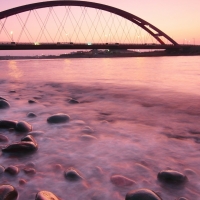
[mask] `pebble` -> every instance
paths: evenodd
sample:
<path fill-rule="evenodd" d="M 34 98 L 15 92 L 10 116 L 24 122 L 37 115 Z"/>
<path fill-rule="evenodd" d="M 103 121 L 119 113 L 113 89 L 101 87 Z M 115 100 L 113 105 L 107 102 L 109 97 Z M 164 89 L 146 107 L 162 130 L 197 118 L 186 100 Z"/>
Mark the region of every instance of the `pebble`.
<path fill-rule="evenodd" d="M 10 90 L 9 93 L 16 93 L 16 91 L 14 90 Z"/>
<path fill-rule="evenodd" d="M 8 153 L 12 153 L 21 152 L 26 153 L 32 151 L 36 151 L 38 147 L 38 146 L 34 138 L 32 138 L 34 137 L 29 135 L 27 136 L 21 140 L 22 141 L 18 143 L 14 143 L 6 146 L 7 147 L 2 148 L 2 151 Z"/>
<path fill-rule="evenodd" d="M 74 169 L 70 169 L 64 172 L 64 174 L 66 179 L 70 181 L 77 181 L 81 179 L 83 179 L 79 173 Z"/>
<path fill-rule="evenodd" d="M 53 171 L 57 171 L 58 172 L 63 170 L 63 169 L 62 165 L 58 164 L 56 164 L 51 167 L 53 167 Z"/>
<path fill-rule="evenodd" d="M 8 142 L 9 141 L 7 137 L 1 134 L 0 135 L 0 142 Z"/>
<path fill-rule="evenodd" d="M 68 103 L 73 104 L 79 104 L 79 101 L 74 99 L 70 99 L 69 98 Z"/>
<path fill-rule="evenodd" d="M 86 140 L 96 140 L 97 138 L 91 135 L 83 134 L 85 135 L 81 135 L 81 139 Z"/>
<path fill-rule="evenodd" d="M 27 167 L 22 170 L 26 173 L 25 174 L 29 175 L 33 175 L 36 174 L 36 170 L 33 168 L 29 168 Z"/>
<path fill-rule="evenodd" d="M 1 200 L 16 200 L 18 197 L 18 193 L 16 189 L 11 185 L 0 185 L 0 194 Z"/>
<path fill-rule="evenodd" d="M 30 168 L 34 168 L 35 166 L 36 165 L 32 162 L 30 162 L 26 164 L 26 167 Z"/>
<path fill-rule="evenodd" d="M 19 171 L 18 167 L 12 165 L 8 167 L 5 169 L 5 172 L 11 175 L 16 175 L 20 172 Z"/>
<path fill-rule="evenodd" d="M 130 191 L 130 192 L 126 194 L 126 196 L 125 200 L 162 200 L 156 193 L 148 189 L 140 189 L 138 190 Z"/>
<path fill-rule="evenodd" d="M 166 183 L 177 184 L 182 184 L 186 182 L 188 180 L 186 176 L 179 172 L 172 170 L 164 170 L 160 172 L 159 172 L 157 177 L 159 181 Z"/>
<path fill-rule="evenodd" d="M 19 121 L 21 122 L 18 122 L 16 126 L 16 130 L 20 132 L 31 132 L 32 130 L 32 125 L 31 125 L 28 123 L 24 121 Z"/>
<path fill-rule="evenodd" d="M 27 117 L 32 118 L 37 117 L 37 115 L 35 113 L 31 112 L 30 111 L 27 115 Z"/>
<path fill-rule="evenodd" d="M 69 121 L 70 119 L 69 115 L 61 113 L 60 113 L 53 115 L 48 118 L 47 121 L 49 123 L 64 123 Z"/>
<path fill-rule="evenodd" d="M 31 104 L 37 103 L 37 101 L 35 100 L 30 99 L 29 101 L 28 99 L 28 103 Z"/>
<path fill-rule="evenodd" d="M 87 126 L 85 126 L 82 130 L 82 132 L 90 134 L 95 132 L 94 131 L 91 127 Z"/>
<path fill-rule="evenodd" d="M 36 200 L 59 200 L 59 198 L 52 193 L 48 191 L 41 191 L 37 193 L 35 199 Z"/>
<path fill-rule="evenodd" d="M 22 179 L 19 180 L 19 185 L 23 185 L 26 184 L 26 180 Z"/>
<path fill-rule="evenodd" d="M 0 167 L 0 175 L 4 173 L 5 169 L 1 164 Z"/>
<path fill-rule="evenodd" d="M 1 99 L 0 102 L 0 109 L 5 109 L 10 108 L 10 104 L 6 101 Z"/>
<path fill-rule="evenodd" d="M 32 143 L 37 144 L 36 141 L 32 135 L 29 135 L 25 136 L 25 137 L 21 139 L 21 141 L 34 142 Z"/>
<path fill-rule="evenodd" d="M 17 125 L 18 121 L 8 120 L 1 120 L 0 123 L 0 128 L 8 128 L 6 129 L 14 128 L 15 129 Z"/>
<path fill-rule="evenodd" d="M 110 179 L 111 181 L 114 185 L 123 187 L 124 186 L 130 186 L 134 184 L 136 184 L 136 182 L 128 178 L 121 175 L 113 175 L 113 177 L 112 175 Z"/>

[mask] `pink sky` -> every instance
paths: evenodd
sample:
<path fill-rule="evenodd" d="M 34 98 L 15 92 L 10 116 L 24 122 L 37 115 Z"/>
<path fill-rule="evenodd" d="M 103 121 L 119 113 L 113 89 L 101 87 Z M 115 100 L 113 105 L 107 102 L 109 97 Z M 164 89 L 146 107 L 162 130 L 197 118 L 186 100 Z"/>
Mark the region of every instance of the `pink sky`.
<path fill-rule="evenodd" d="M 121 1 L 117 0 L 95 0 L 94 2 L 110 5 L 124 10 L 129 12 L 145 20 L 154 25 L 160 29 L 171 37 L 179 43 L 183 43 L 187 41 L 191 43 L 200 44 L 200 1 L 198 0 L 154 0 L 125 0 Z M 1 2 L 0 11 L 27 4 L 34 3 L 40 1 L 32 0 L 7 0 Z M 0 52 L 0 55 L 2 55 L 2 52 Z"/>

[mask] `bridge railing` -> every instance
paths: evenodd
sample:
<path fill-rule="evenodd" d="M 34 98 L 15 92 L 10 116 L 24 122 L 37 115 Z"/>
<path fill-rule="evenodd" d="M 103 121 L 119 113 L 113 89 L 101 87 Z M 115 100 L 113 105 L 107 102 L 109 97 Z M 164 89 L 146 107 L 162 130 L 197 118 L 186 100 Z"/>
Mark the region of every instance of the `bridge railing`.
<path fill-rule="evenodd" d="M 159 46 L 175 46 L 172 44 L 167 44 L 163 45 L 154 43 L 145 43 L 141 44 L 135 43 L 111 43 L 107 42 L 103 43 L 89 43 L 91 42 L 85 43 L 81 43 L 65 42 L 60 42 L 52 43 L 44 42 L 46 43 L 42 42 L 41 43 L 39 42 L 19 42 L 21 43 L 13 42 L 0 42 L 0 45 L 85 45 L 89 46 L 96 45 L 105 45 L 103 46 L 110 45 L 114 45 L 118 46 L 123 45 L 130 46 L 128 45 L 142 46 L 140 45 Z M 183 46 L 190 46 L 190 44 L 186 44 Z"/>

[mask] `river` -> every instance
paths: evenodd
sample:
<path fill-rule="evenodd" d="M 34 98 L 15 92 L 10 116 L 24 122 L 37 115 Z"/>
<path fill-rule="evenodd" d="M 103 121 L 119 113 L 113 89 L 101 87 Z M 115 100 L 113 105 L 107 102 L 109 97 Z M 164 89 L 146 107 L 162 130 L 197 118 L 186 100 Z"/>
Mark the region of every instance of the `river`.
<path fill-rule="evenodd" d="M 34 135 L 39 147 L 33 154 L 21 156 L 12 156 L 2 153 L 0 157 L 0 165 L 7 167 L 11 165 L 17 166 L 21 171 L 15 176 L 1 175 L 1 184 L 12 184 L 18 191 L 20 200 L 34 199 L 37 192 L 43 190 L 51 191 L 63 200 L 112 200 L 123 200 L 127 192 L 134 189 L 146 188 L 155 191 L 165 200 L 171 200 L 183 196 L 193 200 L 200 199 L 200 186 L 199 182 L 200 176 L 200 122 L 200 56 L 178 57 L 123 58 L 77 59 L 33 60 L 14 60 L 0 61 L 0 96 L 6 98 L 12 107 L 5 110 L 0 109 L 0 120 L 9 120 L 26 121 L 32 125 L 34 131 L 41 131 Z M 178 188 L 171 186 L 164 186 L 156 179 L 160 170 L 170 169 L 178 171 L 186 175 L 189 181 L 184 187 Z M 70 122 L 62 124 L 47 124 L 47 117 L 57 113 L 67 113 L 70 117 Z M 83 179 L 77 182 L 70 182 L 64 178 L 64 171 L 69 168 L 74 168 L 80 173 Z M 120 186 L 111 181 L 112 175 L 122 175 L 134 181 L 132 186 Z M 0 133 L 9 138 L 7 144 L 20 140 L 24 136 L 1 128 Z M 32 166 L 36 172 L 33 176 L 28 175 L 22 170 L 26 166 Z M 29 112 L 35 113 L 38 117 L 32 118 L 26 117 Z M 69 103 L 70 97 L 80 102 L 74 105 Z M 33 104 L 28 103 L 31 98 L 37 102 Z M 25 184 L 20 184 L 20 180 L 24 180 Z M 1 148 L 6 144 L 0 142 Z"/>

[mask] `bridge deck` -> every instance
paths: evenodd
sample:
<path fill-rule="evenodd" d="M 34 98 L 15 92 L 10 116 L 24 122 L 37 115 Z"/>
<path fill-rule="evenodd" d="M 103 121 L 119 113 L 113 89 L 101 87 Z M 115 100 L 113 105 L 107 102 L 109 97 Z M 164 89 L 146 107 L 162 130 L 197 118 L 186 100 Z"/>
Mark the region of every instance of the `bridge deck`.
<path fill-rule="evenodd" d="M 170 45 L 150 44 L 123 44 L 113 43 L 115 44 L 109 43 L 99 44 L 95 44 L 87 43 L 89 44 L 77 43 L 40 43 L 42 44 L 35 43 L 37 44 L 31 43 L 16 43 L 12 42 L 14 43 L 0 43 L 0 50 L 35 50 L 54 49 L 177 49 L 189 47 L 190 47 L 195 45 Z"/>

